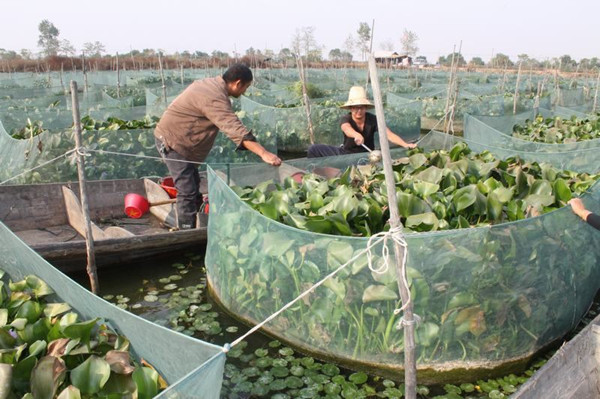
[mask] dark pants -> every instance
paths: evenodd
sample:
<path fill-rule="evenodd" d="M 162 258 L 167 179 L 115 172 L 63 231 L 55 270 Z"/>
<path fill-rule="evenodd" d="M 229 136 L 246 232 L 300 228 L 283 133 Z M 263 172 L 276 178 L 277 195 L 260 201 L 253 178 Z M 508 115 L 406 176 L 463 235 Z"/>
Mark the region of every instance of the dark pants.
<path fill-rule="evenodd" d="M 331 156 L 344 155 L 349 153 L 341 146 L 337 146 L 321 144 L 314 144 L 309 147 L 307 153 L 307 158 L 326 157 Z"/>
<path fill-rule="evenodd" d="M 177 191 L 176 209 L 177 213 L 177 227 L 181 229 L 196 228 L 196 216 L 202 204 L 202 196 L 199 191 L 200 181 L 200 176 L 198 170 L 198 165 L 188 162 L 182 155 L 171 149 L 166 149 L 162 141 L 155 138 L 156 147 L 168 168 L 169 172 L 173 179 L 175 187 Z"/>

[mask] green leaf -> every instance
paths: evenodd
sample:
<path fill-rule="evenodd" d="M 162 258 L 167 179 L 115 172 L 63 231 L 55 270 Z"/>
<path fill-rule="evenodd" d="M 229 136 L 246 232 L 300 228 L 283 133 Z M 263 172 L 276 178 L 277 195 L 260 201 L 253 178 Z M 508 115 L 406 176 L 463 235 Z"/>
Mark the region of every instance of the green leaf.
<path fill-rule="evenodd" d="M 274 220 L 278 220 L 278 213 L 276 208 L 272 204 L 262 203 L 257 206 L 257 207 L 260 213 L 269 218 Z"/>
<path fill-rule="evenodd" d="M 406 218 L 414 214 L 419 214 L 424 213 L 430 211 L 429 207 L 426 202 L 421 199 L 415 195 L 399 191 L 397 193 L 397 200 L 399 213 L 402 217 Z"/>
<path fill-rule="evenodd" d="M 465 209 L 474 204 L 477 198 L 476 195 L 477 186 L 472 184 L 462 188 L 456 191 L 453 196 L 452 200 L 455 205 L 457 212 L 459 212 Z"/>
<path fill-rule="evenodd" d="M 287 236 L 283 236 L 278 232 L 271 232 L 263 234 L 263 245 L 262 250 L 264 254 L 275 257 L 279 257 L 283 255 L 294 243 L 294 241 L 289 239 Z"/>
<path fill-rule="evenodd" d="M 443 170 L 435 166 L 431 166 L 421 172 L 414 175 L 416 179 L 436 185 L 441 181 L 443 174 Z"/>
<path fill-rule="evenodd" d="M 71 385 L 67 387 L 58 395 L 57 399 L 81 399 L 81 395 L 79 389 Z"/>
<path fill-rule="evenodd" d="M 413 188 L 414 192 L 420 196 L 421 198 L 425 198 L 438 191 L 440 187 L 439 186 L 438 184 L 435 184 L 424 181 L 419 181 L 421 182 L 416 182 L 413 184 Z"/>
<path fill-rule="evenodd" d="M 555 197 L 557 201 L 561 201 L 565 203 L 569 201 L 572 197 L 571 191 L 567 183 L 561 178 L 559 178 L 554 181 L 553 186 Z"/>
<path fill-rule="evenodd" d="M 51 318 L 59 315 L 69 311 L 71 310 L 71 306 L 66 303 L 47 303 L 44 308 L 43 312 L 46 317 Z"/>
<path fill-rule="evenodd" d="M 91 320 L 72 324 L 68 325 L 63 328 L 63 333 L 67 338 L 76 339 L 80 339 L 82 343 L 86 344 L 89 343 L 92 331 L 100 318 L 96 318 Z M 85 393 L 86 391 L 81 390 Z"/>
<path fill-rule="evenodd" d="M 493 192 L 488 195 L 487 202 L 487 214 L 489 219 L 495 221 L 501 220 L 502 218 L 503 205 L 501 201 L 500 201 L 496 192 Z"/>
<path fill-rule="evenodd" d="M 66 375 L 66 368 L 64 362 L 60 359 L 53 356 L 46 356 L 41 359 L 33 369 L 31 373 L 31 392 L 35 399 L 52 399 L 55 395 L 59 386 L 63 382 Z"/>
<path fill-rule="evenodd" d="M 150 399 L 157 395 L 159 390 L 158 379 L 158 373 L 154 370 L 147 367 L 140 367 L 135 370 L 132 375 L 133 379 L 136 384 L 138 391 L 138 399 Z"/>
<path fill-rule="evenodd" d="M 421 213 L 423 214 L 412 215 L 407 218 L 405 223 L 406 227 L 410 228 L 416 231 L 433 231 L 437 230 L 439 224 L 439 220 L 433 212 Z"/>
<path fill-rule="evenodd" d="M 399 299 L 397 293 L 384 285 L 370 285 L 364 290 L 362 299 L 363 303 L 367 303 L 375 301 L 395 300 Z"/>
<path fill-rule="evenodd" d="M 25 280 L 29 288 L 31 288 L 36 297 L 40 297 L 55 293 L 43 280 L 42 280 L 36 276 L 30 275 L 25 278 Z"/>
<path fill-rule="evenodd" d="M 94 355 L 91 355 L 82 363 L 71 371 L 71 383 L 83 393 L 90 394 L 98 393 L 103 387 L 109 379 L 111 371 L 110 366 L 105 360 Z"/>

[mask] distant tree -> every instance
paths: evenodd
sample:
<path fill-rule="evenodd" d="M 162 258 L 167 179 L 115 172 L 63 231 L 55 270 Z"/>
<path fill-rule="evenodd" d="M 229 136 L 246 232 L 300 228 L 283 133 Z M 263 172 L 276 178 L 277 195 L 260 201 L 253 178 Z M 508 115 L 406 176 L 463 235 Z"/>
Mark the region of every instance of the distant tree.
<path fill-rule="evenodd" d="M 193 53 L 194 57 L 199 58 L 205 58 L 209 56 L 209 54 L 205 52 L 201 51 L 196 51 Z"/>
<path fill-rule="evenodd" d="M 366 59 L 366 55 L 369 51 L 370 47 L 371 33 L 371 29 L 369 25 L 365 22 L 361 22 L 357 31 L 358 37 L 356 42 L 358 48 L 361 52 L 362 59 L 364 60 Z"/>
<path fill-rule="evenodd" d="M 484 66 L 485 64 L 481 57 L 473 57 L 469 62 L 470 67 L 471 66 L 478 67 Z"/>
<path fill-rule="evenodd" d="M 76 48 L 71 44 L 69 40 L 65 39 L 60 41 L 60 43 L 59 54 L 70 57 L 74 57 L 76 54 Z"/>
<path fill-rule="evenodd" d="M 452 65 L 453 55 L 451 52 L 448 56 L 444 57 L 445 56 L 440 56 L 438 59 L 438 63 L 441 65 L 446 66 L 450 66 Z M 462 54 L 458 53 L 454 53 L 454 62 L 459 64 L 457 65 L 462 66 L 466 65 L 467 64 Z"/>
<path fill-rule="evenodd" d="M 572 59 L 570 55 L 564 55 L 560 57 L 559 58 L 559 63 L 561 67 L 561 70 L 568 71 L 574 70 L 577 66 L 577 62 L 573 59 Z"/>
<path fill-rule="evenodd" d="M 42 49 L 42 53 L 46 56 L 56 55 L 58 51 L 60 46 L 60 42 L 58 38 L 60 32 L 51 22 L 45 19 L 40 22 L 38 29 L 40 33 L 38 37 L 38 46 Z"/>
<path fill-rule="evenodd" d="M 419 48 L 416 44 L 418 40 L 418 36 L 414 32 L 404 29 L 403 33 L 400 40 L 402 47 L 402 52 L 413 57 L 415 56 L 419 49 Z"/>
<path fill-rule="evenodd" d="M 491 67 L 496 68 L 501 68 L 510 67 L 514 65 L 514 64 L 507 55 L 501 53 L 497 53 L 488 63 Z"/>
<path fill-rule="evenodd" d="M 225 59 L 229 58 L 229 57 L 228 53 L 220 51 L 221 50 L 214 50 L 211 54 L 212 57 L 221 59 Z"/>
<path fill-rule="evenodd" d="M 342 51 L 338 48 L 337 48 L 330 50 L 330 51 L 328 55 L 328 59 L 332 61 L 340 61 L 342 57 Z"/>
<path fill-rule="evenodd" d="M 19 54 L 12 50 L 8 50 L 1 48 L 0 49 L 0 59 L 6 60 L 10 60 L 18 58 L 20 58 Z"/>
<path fill-rule="evenodd" d="M 94 41 L 96 42 L 87 42 L 83 44 L 83 50 L 86 56 L 91 57 L 101 57 L 102 55 L 106 50 L 105 51 L 105 47 L 101 42 L 97 41 Z"/>
<path fill-rule="evenodd" d="M 388 40 L 385 41 L 380 43 L 380 49 L 386 51 L 393 51 L 394 49 L 394 45 L 392 41 L 388 39 Z"/>
<path fill-rule="evenodd" d="M 307 56 L 307 60 L 313 62 L 321 62 L 322 60 L 322 49 L 319 47 L 312 49 L 308 52 Z"/>
<path fill-rule="evenodd" d="M 351 34 L 350 33 L 344 42 L 343 49 L 346 52 L 351 53 L 354 51 L 355 47 L 355 40 Z"/>
<path fill-rule="evenodd" d="M 589 64 L 589 68 L 591 69 L 600 67 L 600 60 L 596 57 L 592 57 L 590 60 Z"/>
<path fill-rule="evenodd" d="M 295 34 L 292 39 L 291 48 L 295 55 L 300 55 L 307 56 L 314 50 L 318 50 L 319 46 L 315 38 L 315 27 L 311 26 L 306 27 L 297 28 Z"/>
<path fill-rule="evenodd" d="M 345 51 L 343 51 L 341 57 L 342 55 L 342 61 L 345 62 L 351 62 L 353 59 L 353 55 L 351 52 Z"/>
<path fill-rule="evenodd" d="M 33 58 L 33 54 L 32 53 L 29 49 L 24 49 L 24 48 L 20 50 L 20 54 L 23 59 L 27 59 L 28 60 Z"/>
<path fill-rule="evenodd" d="M 147 49 L 143 49 L 141 53 L 142 56 L 152 56 L 156 55 L 156 51 L 154 49 L 150 49 L 146 48 Z"/>

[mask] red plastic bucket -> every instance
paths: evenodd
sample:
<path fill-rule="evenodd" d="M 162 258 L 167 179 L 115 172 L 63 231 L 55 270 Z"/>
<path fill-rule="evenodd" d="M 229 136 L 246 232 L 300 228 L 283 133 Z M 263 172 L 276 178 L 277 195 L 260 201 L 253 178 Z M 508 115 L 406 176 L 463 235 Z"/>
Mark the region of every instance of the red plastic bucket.
<path fill-rule="evenodd" d="M 170 198 L 176 198 L 177 194 L 177 190 L 174 186 L 174 182 L 172 177 L 168 176 L 160 179 L 159 184 L 168 194 Z"/>
<path fill-rule="evenodd" d="M 149 204 L 147 200 L 142 196 L 138 194 L 134 193 L 127 193 L 124 200 L 125 207 L 125 211 L 126 215 L 132 218 L 141 218 L 149 209 Z"/>

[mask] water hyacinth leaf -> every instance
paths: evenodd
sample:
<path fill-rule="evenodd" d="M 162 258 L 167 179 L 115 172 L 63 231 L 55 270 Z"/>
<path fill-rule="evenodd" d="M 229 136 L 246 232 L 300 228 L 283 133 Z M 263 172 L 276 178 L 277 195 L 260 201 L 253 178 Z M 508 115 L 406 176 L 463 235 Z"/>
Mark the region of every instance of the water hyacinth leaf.
<path fill-rule="evenodd" d="M 487 215 L 489 220 L 496 221 L 502 219 L 503 203 L 499 199 L 497 193 L 493 192 L 488 195 L 487 200 Z"/>
<path fill-rule="evenodd" d="M 505 203 L 509 202 L 513 197 L 513 190 L 509 188 L 506 188 L 502 186 L 498 186 L 500 187 L 495 188 L 492 192 L 500 202 L 504 204 Z"/>
<path fill-rule="evenodd" d="M 477 337 L 487 330 L 483 310 L 477 305 L 459 311 L 454 322 L 457 326 L 457 331 L 463 330 L 466 325 L 466 330 L 470 331 L 475 337 Z"/>
<path fill-rule="evenodd" d="M 304 230 L 306 229 L 307 218 L 301 215 L 295 214 L 289 214 L 284 216 L 284 220 L 285 224 L 286 224 L 293 227 Z"/>
<path fill-rule="evenodd" d="M 348 236 L 352 235 L 352 231 L 348 222 L 343 215 L 338 213 L 339 214 L 328 215 L 327 218 L 332 224 L 333 228 L 339 232 L 339 234 Z"/>
<path fill-rule="evenodd" d="M 397 300 L 399 295 L 394 291 L 384 285 L 369 285 L 363 293 L 362 299 L 363 303 L 367 303 L 376 301 Z"/>
<path fill-rule="evenodd" d="M 308 199 L 310 206 L 311 211 L 316 212 L 321 208 L 324 204 L 323 196 L 320 194 L 316 192 L 312 192 L 308 197 Z"/>
<path fill-rule="evenodd" d="M 439 332 L 440 328 L 437 324 L 430 322 L 425 322 L 418 326 L 416 330 L 416 341 L 419 345 L 427 347 L 435 343 L 439 336 Z"/>
<path fill-rule="evenodd" d="M 23 318 L 27 319 L 28 323 L 35 323 L 39 318 L 43 311 L 43 308 L 41 304 L 35 301 L 31 300 L 24 303 L 20 306 L 14 318 Z"/>
<path fill-rule="evenodd" d="M 333 278 L 329 278 L 324 282 L 324 286 L 328 288 L 334 292 L 337 297 L 341 300 L 345 299 L 346 291 L 346 285 L 342 282 L 341 282 L 339 278 L 335 277 L 331 277 Z"/>
<path fill-rule="evenodd" d="M 51 399 L 55 396 L 59 386 L 63 382 L 66 375 L 66 368 L 64 363 L 61 359 L 51 356 L 42 357 L 31 372 L 31 394 L 37 399 Z M 71 379 L 73 379 L 72 374 L 74 370 L 71 373 Z"/>
<path fill-rule="evenodd" d="M 131 365 L 130 354 L 126 351 L 122 351 L 112 350 L 107 352 L 104 359 L 109 365 L 111 370 L 115 373 L 120 374 L 124 374 L 128 375 L 132 373 L 136 368 Z"/>
<path fill-rule="evenodd" d="M 530 195 L 551 196 L 552 196 L 552 188 L 551 183 L 545 180 L 536 180 L 531 186 L 529 192 Z"/>
<path fill-rule="evenodd" d="M 0 364 L 0 398 L 5 399 L 9 398 L 11 393 L 11 386 L 13 370 L 11 364 Z"/>
<path fill-rule="evenodd" d="M 421 166 L 427 162 L 427 156 L 422 153 L 417 153 L 410 156 L 409 159 L 411 166 L 415 169 L 419 168 Z"/>
<path fill-rule="evenodd" d="M 343 216 L 344 220 L 351 214 L 355 212 L 358 205 L 358 201 L 353 194 L 352 190 L 346 189 L 343 193 L 333 198 L 330 204 L 333 208 L 334 211 Z"/>
<path fill-rule="evenodd" d="M 45 339 L 49 331 L 48 325 L 44 319 L 39 319 L 33 324 L 27 324 L 24 329 L 17 332 L 18 337 L 24 342 L 30 344 L 37 340 L 41 340 Z"/>
<path fill-rule="evenodd" d="M 91 320 L 72 324 L 65 326 L 62 331 L 65 336 L 72 339 L 80 339 L 82 343 L 87 344 L 89 343 L 92 331 L 100 318 L 96 318 Z M 85 393 L 86 391 L 81 390 Z"/>
<path fill-rule="evenodd" d="M 435 166 L 431 166 L 413 176 L 416 178 L 416 179 L 436 185 L 441 181 L 443 174 L 443 170 Z"/>
<path fill-rule="evenodd" d="M 554 195 L 531 194 L 524 198 L 524 202 L 528 205 L 540 211 L 545 207 L 550 206 L 555 203 L 555 199 Z"/>
<path fill-rule="evenodd" d="M 32 290 L 36 297 L 40 297 L 55 293 L 48 285 L 48 284 L 36 276 L 30 275 L 25 278 L 28 287 Z"/>
<path fill-rule="evenodd" d="M 44 340 L 39 340 L 32 343 L 29 347 L 29 356 L 36 356 L 40 353 L 41 353 L 46 349 L 47 345 L 46 341 Z"/>
<path fill-rule="evenodd" d="M 565 203 L 569 201 L 572 197 L 571 191 L 566 181 L 561 178 L 559 178 L 554 181 L 553 186 L 556 200 L 561 201 Z"/>
<path fill-rule="evenodd" d="M 397 195 L 398 210 L 401 216 L 405 218 L 409 217 L 410 215 L 424 213 L 430 211 L 429 207 L 426 202 L 421 199 L 415 195 L 399 191 L 398 190 Z"/>
<path fill-rule="evenodd" d="M 353 248 L 349 243 L 342 241 L 332 241 L 327 248 L 327 264 L 331 267 L 337 267 L 346 263 L 351 259 L 353 252 Z"/>
<path fill-rule="evenodd" d="M 79 389 L 72 385 L 71 385 L 67 387 L 58 395 L 57 399 L 81 399 L 81 395 Z"/>
<path fill-rule="evenodd" d="M 257 207 L 260 212 L 265 216 L 273 220 L 278 220 L 279 215 L 278 214 L 277 209 L 272 204 L 268 204 L 264 203 L 263 204 L 259 204 Z"/>
<path fill-rule="evenodd" d="M 455 205 L 457 212 L 459 212 L 465 209 L 474 204 L 477 199 L 476 192 L 478 188 L 474 185 L 469 185 L 457 190 L 454 194 L 452 200 Z"/>
<path fill-rule="evenodd" d="M 71 306 L 66 303 L 47 303 L 45 306 L 43 311 L 45 316 L 49 318 L 52 318 L 67 312 L 71 310 Z"/>
<path fill-rule="evenodd" d="M 8 310 L 5 308 L 0 308 L 0 328 L 5 326 L 7 324 L 8 318 Z"/>
<path fill-rule="evenodd" d="M 97 356 L 93 355 L 86 359 L 83 363 L 71 370 L 71 381 L 82 393 L 91 394 L 98 393 L 106 383 L 108 380 L 111 372 L 110 365 L 103 359 Z"/>
<path fill-rule="evenodd" d="M 416 231 L 433 231 L 437 230 L 439 224 L 439 220 L 433 212 L 421 213 L 423 214 L 412 215 L 407 218 L 405 223 L 406 227 Z"/>
<path fill-rule="evenodd" d="M 309 230 L 313 232 L 318 233 L 326 234 L 331 233 L 333 227 L 333 223 L 327 218 L 323 216 L 311 216 L 307 218 L 305 226 Z"/>
<path fill-rule="evenodd" d="M 419 181 L 421 182 L 415 182 L 413 185 L 413 191 L 422 198 L 425 198 L 437 192 L 440 188 L 438 184 L 436 184 L 424 181 Z"/>
<path fill-rule="evenodd" d="M 265 233 L 263 236 L 263 247 L 262 249 L 265 254 L 278 258 L 282 256 L 286 252 L 290 249 L 294 242 L 279 233 L 275 233 Z"/>

